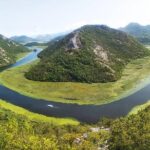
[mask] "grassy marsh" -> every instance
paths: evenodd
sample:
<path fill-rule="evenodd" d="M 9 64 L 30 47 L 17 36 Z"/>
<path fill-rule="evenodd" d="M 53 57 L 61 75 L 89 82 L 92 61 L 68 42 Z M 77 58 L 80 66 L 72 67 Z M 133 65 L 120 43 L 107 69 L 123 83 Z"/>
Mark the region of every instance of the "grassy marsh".
<path fill-rule="evenodd" d="M 150 57 L 144 57 L 146 58 L 136 60 L 127 65 L 123 72 L 121 79 L 120 79 L 116 82 L 103 83 L 89 84 L 84 83 L 58 82 L 41 82 L 28 80 L 24 77 L 24 73 L 29 69 L 32 64 L 30 64 L 23 66 L 11 69 L 5 71 L 0 74 L 0 82 L 6 86 L 25 95 L 27 95 L 35 98 L 46 99 L 46 100 L 62 102 L 68 103 L 89 104 L 102 104 L 111 102 L 138 90 L 144 86 L 145 84 L 149 83 L 150 77 L 149 79 L 150 73 Z"/>
<path fill-rule="evenodd" d="M 37 121 L 46 122 L 47 122 L 59 125 L 69 125 L 67 124 L 73 125 L 77 125 L 80 123 L 77 121 L 72 119 L 66 118 L 61 118 L 49 117 L 39 114 L 31 112 L 23 108 L 13 105 L 2 100 L 0 100 L 0 108 L 4 108 L 13 112 L 17 114 L 23 115 L 27 117 L 28 119 Z"/>

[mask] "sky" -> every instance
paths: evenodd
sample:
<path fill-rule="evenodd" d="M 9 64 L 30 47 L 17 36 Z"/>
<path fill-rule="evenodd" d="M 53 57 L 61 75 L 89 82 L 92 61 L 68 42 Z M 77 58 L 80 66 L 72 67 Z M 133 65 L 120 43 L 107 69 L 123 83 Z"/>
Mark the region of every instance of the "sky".
<path fill-rule="evenodd" d="M 126 25 L 131 22 L 136 22 L 145 25 L 150 24 L 150 0 L 0 0 L 0 33 L 8 37 L 16 35 L 29 35 L 27 36 L 42 34 L 49 34 L 62 32 L 71 30 L 77 28 L 86 24 L 104 24 L 114 28 L 122 27 Z"/>

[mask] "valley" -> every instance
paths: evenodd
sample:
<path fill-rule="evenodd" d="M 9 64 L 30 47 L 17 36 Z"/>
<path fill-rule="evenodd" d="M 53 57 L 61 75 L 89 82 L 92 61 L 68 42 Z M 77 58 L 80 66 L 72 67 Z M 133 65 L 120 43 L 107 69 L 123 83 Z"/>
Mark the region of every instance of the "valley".
<path fill-rule="evenodd" d="M 128 0 L 124 1 L 114 0 L 61 0 L 63 1 L 55 0 L 0 0 L 0 104 L 0 150 L 150 150 L 150 14 L 150 0 L 144 0 L 140 1 L 134 0 Z"/>
<path fill-rule="evenodd" d="M 25 78 L 24 74 L 28 69 L 32 65 L 34 65 L 34 63 L 23 66 L 17 68 L 13 68 L 5 71 L 0 74 L 0 82 L 7 87 L 19 92 L 25 95 L 33 97 L 38 99 L 39 98 L 48 100 L 52 101 L 68 103 L 87 104 L 100 104 L 109 103 L 120 98 L 128 95 L 137 91 L 147 84 L 148 84 L 150 74 L 149 70 L 150 62 L 150 57 L 145 57 L 147 58 L 137 60 L 127 65 L 126 69 L 124 71 L 121 79 L 116 82 L 91 84 L 81 83 L 73 83 L 69 82 L 69 83 L 46 82 L 32 81 Z M 11 77 L 15 74 L 15 76 Z"/>
<path fill-rule="evenodd" d="M 27 148 L 33 146 L 32 150 L 36 148 L 35 144 L 42 149 L 50 148 L 55 149 L 65 148 L 69 146 L 71 148 L 78 149 L 87 148 L 87 144 L 89 144 L 89 150 L 99 148 L 109 147 L 111 149 L 116 149 L 116 147 L 121 147 L 126 145 L 127 140 L 124 136 L 124 132 L 131 133 L 133 130 L 123 128 L 123 124 L 129 124 L 129 120 L 136 120 L 132 118 L 139 118 L 140 114 L 143 116 L 148 117 L 149 111 L 148 111 L 150 95 L 146 92 L 149 88 L 149 76 L 150 56 L 131 61 L 125 68 L 122 73 L 122 77 L 118 81 L 105 83 L 95 83 L 55 82 L 47 82 L 33 81 L 26 79 L 24 74 L 29 70 L 31 66 L 34 67 L 39 61 L 37 58 L 38 53 L 40 53 L 42 49 L 41 48 L 33 47 L 33 49 L 37 48 L 36 52 L 25 53 L 19 54 L 19 61 L 10 66 L 0 73 L 0 83 L 2 84 L 0 87 L 0 98 L 4 99 L 0 101 L 0 109 L 3 115 L 8 114 L 10 122 L 5 119 L 5 125 L 10 125 L 16 128 L 13 132 L 9 127 L 7 130 L 7 134 L 11 134 L 14 138 L 4 138 L 7 139 L 6 145 L 0 146 L 6 149 L 6 147 L 10 148 L 7 142 L 11 143 L 11 146 L 21 148 L 24 142 Z M 20 137 L 19 131 L 24 135 L 24 139 L 28 138 L 30 139 L 26 144 L 21 138 L 16 141 L 15 133 Z M 134 123 L 129 126 L 134 126 L 135 130 L 140 132 L 136 132 L 136 136 L 145 129 L 141 128 L 139 129 Z M 22 124 L 30 126 L 30 131 L 25 127 L 23 131 L 20 127 L 19 128 L 21 121 L 25 122 Z M 103 121 L 103 117 L 114 118 L 119 118 L 115 120 L 109 119 Z M 45 135 L 50 144 L 40 143 L 45 140 Z M 146 118 L 147 131 L 149 131 L 148 124 L 149 119 Z M 47 130 L 47 133 L 43 134 L 41 130 Z M 41 131 L 40 133 L 35 130 L 34 124 L 36 128 Z M 123 143 L 119 145 L 120 136 Z M 53 136 L 48 135 L 50 130 L 53 134 Z M 134 143 L 135 137 L 129 141 Z M 76 144 L 76 140 L 79 140 L 80 145 Z M 120 131 L 116 130 L 116 126 L 120 128 Z M 64 96 L 63 98 L 59 98 L 60 94 Z M 30 140 L 34 137 L 34 143 Z M 22 145 L 16 145 L 19 141 Z M 39 135 L 41 140 L 36 141 L 35 139 L 39 139 Z M 142 147 L 144 146 L 145 141 L 143 141 Z M 2 121 L 4 117 L 1 117 L 0 121 Z M 139 139 L 135 139 L 141 141 L 142 137 Z M 7 127 L 1 126 L 2 129 Z M 34 136 L 33 135 L 31 131 L 34 131 Z M 144 99 L 142 95 L 146 95 Z M 15 124 L 11 123 L 15 120 Z M 141 123 L 137 121 L 137 125 Z M 59 134 L 55 133 L 59 130 Z M 70 130 L 74 130 L 69 134 Z M 93 144 L 95 140 L 97 144 Z M 58 137 L 63 137 L 63 142 L 62 139 Z M 135 147 L 135 145 L 131 146 L 128 147 Z M 9 90 L 5 87 L 11 88 Z M 71 104 L 64 104 L 66 103 L 73 103 Z M 3 136 L 6 135 L 2 132 Z M 98 130 L 96 132 L 92 130 Z M 146 136 L 149 133 L 145 133 Z M 123 116 L 127 117 L 121 118 Z M 54 91 L 56 92 L 49 92 Z"/>
<path fill-rule="evenodd" d="M 29 66 L 34 65 L 38 62 L 30 62 L 37 59 L 37 55 L 40 51 L 35 52 L 37 53 L 33 52 L 29 55 L 12 66 L 14 68 L 9 68 L 5 71 L 1 72 L 0 77 L 0 81 L 3 85 L 8 87 L 16 91 L 16 92 L 10 90 L 5 87 L 0 86 L 1 96 L 0 98 L 5 100 L 11 103 L 27 109 L 33 112 L 38 113 L 49 116 L 67 118 L 73 118 L 78 120 L 82 122 L 94 123 L 101 119 L 105 116 L 109 117 L 114 118 L 126 115 L 137 105 L 140 105 L 147 102 L 150 98 L 149 94 L 147 93 L 149 77 L 149 57 L 144 58 L 136 60 L 129 64 L 127 67 L 129 77 L 126 79 L 127 76 L 127 72 L 122 74 L 124 75 L 122 81 L 127 90 L 126 94 L 122 90 L 122 95 L 118 95 L 118 99 L 105 100 L 105 103 L 99 100 L 96 104 L 94 100 L 93 103 L 86 103 L 82 100 L 81 106 L 74 104 L 64 104 L 68 103 L 69 99 L 62 104 L 63 100 L 57 101 L 61 103 L 52 102 L 56 100 L 52 97 L 41 97 L 33 94 L 36 88 L 36 93 L 40 93 L 41 89 L 39 88 L 45 85 L 45 90 L 47 93 L 44 93 L 44 95 L 48 95 L 48 93 L 46 89 L 50 89 L 48 85 L 52 84 L 51 82 L 49 83 L 33 81 L 25 79 L 24 74 Z M 26 86 L 31 87 L 30 90 L 32 89 L 33 95 L 24 92 L 22 87 Z M 92 84 L 78 83 L 71 83 L 74 84 L 80 84 L 88 86 L 93 86 Z M 141 95 L 147 95 L 146 99 L 139 96 L 138 97 L 139 93 Z M 76 100 L 69 100 L 73 103 L 77 103 Z M 112 83 L 102 83 L 102 85 L 109 84 L 114 84 Z M 91 105 L 89 104 L 95 104 L 98 106 Z M 20 72 L 12 72 L 18 70 Z M 144 76 L 140 76 L 144 72 Z M 110 86 L 106 86 L 106 90 Z M 124 77 L 128 82 L 125 82 Z M 23 61 L 25 63 L 18 63 Z M 119 86 L 114 85 L 115 88 Z M 115 102 L 111 102 L 116 100 L 119 100 Z M 69 84 L 67 83 L 60 83 L 63 84 Z M 9 82 L 3 82 L 7 80 Z M 57 85 L 59 83 L 53 83 Z M 50 101 L 44 101 L 48 99 Z M 18 67 L 22 64 L 23 66 Z M 22 78 L 19 77 L 21 74 Z M 26 65 L 29 61 L 30 63 Z M 142 66 L 143 63 L 145 67 Z M 16 87 L 13 85 L 18 85 Z M 23 91 L 18 91 L 21 89 Z M 131 83 L 131 86 L 128 84 Z M 23 95 L 18 94 L 22 93 Z M 58 90 L 58 86 L 56 91 Z M 110 111 L 106 111 L 109 109 Z M 9 93 L 11 94 L 4 94 Z M 111 110 L 113 113 L 112 115 Z M 148 80 L 142 80 L 147 79 Z M 143 108 L 143 106 L 140 107 Z M 80 113 L 80 115 L 77 114 Z M 140 83 L 142 84 L 137 84 Z M 119 99 L 120 96 L 120 101 Z"/>
<path fill-rule="evenodd" d="M 138 93 L 142 92 L 146 94 L 146 90 L 149 86 L 150 81 L 149 77 L 150 73 L 149 71 L 150 61 L 149 51 L 137 42 L 131 37 L 127 37 L 122 33 L 114 30 L 105 26 L 84 26 L 83 29 L 83 33 L 92 35 L 95 29 L 101 32 L 106 32 L 105 36 L 111 32 L 112 36 L 123 36 L 124 39 L 128 38 L 127 42 L 135 44 L 135 48 L 132 44 L 132 48 L 135 49 L 141 48 L 141 56 L 138 56 L 140 54 L 136 54 L 137 56 L 132 56 L 131 52 L 125 57 L 133 57 L 133 60 L 129 60 L 125 59 L 128 63 L 124 66 L 124 68 L 121 72 L 121 77 L 117 79 L 118 80 L 113 82 L 99 83 L 95 83 L 73 82 L 67 82 L 33 81 L 26 78 L 26 74 L 39 65 L 45 56 L 45 54 L 49 55 L 49 50 L 51 46 L 55 49 L 55 45 L 60 44 L 63 39 L 62 37 L 59 41 L 55 40 L 49 43 L 49 47 L 48 48 L 43 45 L 42 47 L 33 46 L 32 49 L 37 49 L 26 56 L 25 56 L 29 52 L 20 53 L 17 55 L 18 59 L 24 56 L 24 58 L 19 60 L 18 62 L 10 66 L 0 73 L 1 92 L 6 93 L 13 93 L 13 97 L 9 94 L 6 96 L 4 93 L 1 98 L 13 104 L 20 106 L 36 113 L 40 113 L 44 115 L 56 117 L 64 117 L 77 119 L 79 121 L 96 123 L 99 119 L 107 116 L 108 117 L 116 118 L 117 117 L 127 115 L 136 105 L 140 105 L 148 101 L 149 97 L 141 99 L 137 98 Z M 72 40 L 73 44 L 70 48 L 76 51 L 80 48 L 81 44 L 78 38 L 79 33 L 74 35 L 76 36 L 70 40 Z M 114 112 L 114 114 L 110 114 L 102 110 L 103 105 L 106 110 L 110 107 Z M 43 111 L 44 107 L 42 106 L 41 112 L 38 107 L 38 103 L 44 105 L 42 104 L 49 106 Z M 91 112 L 91 118 L 85 115 L 87 107 Z M 100 53 L 98 48 L 96 53 L 99 53 L 100 57 L 104 57 L 105 49 L 101 48 L 104 53 Z M 77 110 L 83 114 L 80 117 L 72 112 Z M 36 100 L 38 100 L 35 108 L 29 105 L 34 104 Z M 129 104 L 133 102 L 129 97 L 133 97 L 135 100 L 134 104 Z M 128 107 L 125 111 L 123 102 L 127 104 Z M 71 37 L 74 32 L 66 36 L 67 41 L 70 35 Z M 54 56 L 58 54 L 59 57 L 59 51 L 57 54 L 57 47 L 55 53 L 54 51 Z M 119 106 L 123 111 L 115 109 Z M 72 57 L 71 55 L 75 55 L 74 52 L 70 55 L 70 52 L 68 57 Z M 67 110 L 70 106 L 73 110 Z M 54 110 L 56 106 L 59 110 Z M 22 102 L 19 102 L 19 99 L 22 99 Z M 94 115 L 97 111 L 97 114 L 94 118 Z M 105 43 L 109 44 L 109 40 Z M 44 52 L 41 48 L 45 48 Z M 84 56 L 80 55 L 81 59 Z M 148 49 L 149 47 L 147 44 L 146 46 Z M 44 58 L 48 61 L 50 59 Z M 143 56 L 147 54 L 147 57 Z M 139 108 L 134 110 L 139 110 L 140 106 Z M 25 105 L 28 103 L 29 106 Z M 106 63 L 104 59 L 104 64 Z M 140 107 L 143 108 L 143 105 Z M 117 43 L 113 43 L 114 45 Z M 36 58 L 40 57 L 40 59 Z M 117 113 L 115 111 L 119 112 Z"/>

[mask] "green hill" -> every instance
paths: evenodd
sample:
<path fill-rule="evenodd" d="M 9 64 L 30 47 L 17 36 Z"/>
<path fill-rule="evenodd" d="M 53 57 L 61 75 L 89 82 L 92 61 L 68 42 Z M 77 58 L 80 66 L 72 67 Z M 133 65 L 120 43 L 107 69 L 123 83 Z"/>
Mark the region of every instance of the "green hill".
<path fill-rule="evenodd" d="M 65 82 L 73 81 L 74 82 L 86 82 L 90 83 L 115 81 L 121 77 L 121 73 L 127 63 L 134 59 L 141 58 L 147 55 L 149 55 L 149 51 L 139 43 L 137 40 L 123 32 L 113 29 L 103 25 L 89 25 L 79 28 L 81 29 L 76 30 L 58 41 L 54 41 L 50 43 L 48 48 L 41 52 L 39 56 L 41 59 L 40 63 L 34 67 L 27 73 L 26 72 L 26 77 L 29 79 L 42 81 Z"/>
<path fill-rule="evenodd" d="M 141 43 L 146 44 L 150 44 L 150 25 L 144 26 L 141 25 L 136 23 L 130 23 L 130 24 L 123 28 L 120 28 L 120 30 L 121 30 L 128 33 L 133 36 L 137 38 Z"/>
<path fill-rule="evenodd" d="M 12 41 L 1 35 L 0 36 L 0 67 L 6 66 L 15 62 L 16 60 L 17 53 L 18 54 L 24 52 L 26 52 L 28 49 L 21 45 Z"/>

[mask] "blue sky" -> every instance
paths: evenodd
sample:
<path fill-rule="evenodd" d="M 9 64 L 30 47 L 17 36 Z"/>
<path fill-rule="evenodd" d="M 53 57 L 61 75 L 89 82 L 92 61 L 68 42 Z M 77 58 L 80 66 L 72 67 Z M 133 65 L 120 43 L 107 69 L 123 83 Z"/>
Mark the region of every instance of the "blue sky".
<path fill-rule="evenodd" d="M 144 25 L 150 24 L 150 0 L 0 0 L 0 33 L 6 36 L 19 35 L 23 34 L 27 35 L 46 34 L 61 32 L 80 27 L 85 24 L 105 24 L 114 28 L 118 28 L 119 27 L 124 26 L 130 22 L 137 22 Z"/>

